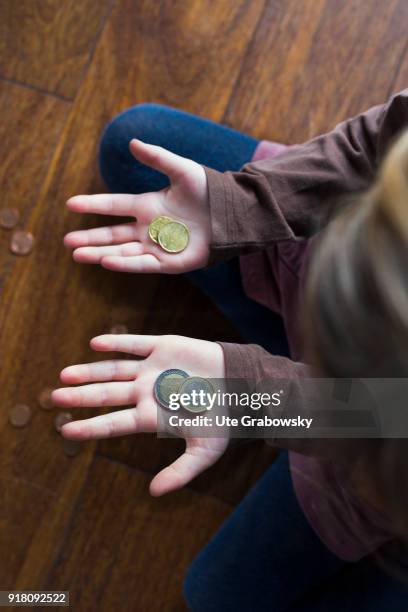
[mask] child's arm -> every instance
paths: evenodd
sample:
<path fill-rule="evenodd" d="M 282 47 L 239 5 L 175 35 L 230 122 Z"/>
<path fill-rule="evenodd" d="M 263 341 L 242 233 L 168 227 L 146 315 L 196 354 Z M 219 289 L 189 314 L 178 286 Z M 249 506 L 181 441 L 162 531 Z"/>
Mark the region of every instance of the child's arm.
<path fill-rule="evenodd" d="M 361 191 L 369 186 L 379 161 L 392 140 L 404 127 L 408 127 L 408 88 L 392 98 L 387 104 L 375 107 L 340 124 L 332 131 L 303 144 L 295 146 L 279 156 L 247 165 L 239 172 L 220 173 L 210 169 L 206 169 L 209 192 L 212 234 L 212 262 L 230 258 L 234 255 L 259 249 L 279 240 L 306 238 L 318 231 L 325 219 L 327 209 L 324 205 L 344 194 Z"/>

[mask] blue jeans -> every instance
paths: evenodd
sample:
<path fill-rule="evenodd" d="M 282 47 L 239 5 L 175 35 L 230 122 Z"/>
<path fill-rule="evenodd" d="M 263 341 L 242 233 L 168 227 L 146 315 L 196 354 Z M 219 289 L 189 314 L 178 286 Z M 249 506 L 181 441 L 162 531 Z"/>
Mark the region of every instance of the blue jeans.
<path fill-rule="evenodd" d="M 408 608 L 408 589 L 375 566 L 369 558 L 354 564 L 343 562 L 324 546 L 309 525 L 298 503 L 293 489 L 286 452 L 282 452 L 190 566 L 185 581 L 185 596 L 190 609 L 195 612 L 262 611 L 319 612 L 405 612 Z M 100 149 L 100 169 L 108 188 L 114 192 L 139 193 L 161 189 L 169 183 L 165 176 L 140 164 L 128 152 L 128 141 L 133 137 L 158 145 L 220 171 L 237 170 L 251 158 L 258 143 L 256 139 L 220 125 L 177 110 L 154 104 L 145 104 L 131 108 L 114 119 L 107 127 L 102 137 Z M 246 342 L 256 342 L 274 354 L 289 355 L 282 319 L 244 295 L 237 260 L 189 274 L 189 278 L 205 292 L 235 325 Z"/>

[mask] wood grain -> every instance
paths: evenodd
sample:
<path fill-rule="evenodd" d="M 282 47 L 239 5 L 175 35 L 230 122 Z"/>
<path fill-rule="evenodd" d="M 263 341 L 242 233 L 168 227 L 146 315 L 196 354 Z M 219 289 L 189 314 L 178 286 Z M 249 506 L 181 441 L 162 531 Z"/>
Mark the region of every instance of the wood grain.
<path fill-rule="evenodd" d="M 95 42 L 110 8 L 111 0 L 83 0 L 79 2 L 73 0 L 20 0 L 3 0 L 0 5 L 0 76 L 30 85 L 71 100 L 76 94 L 84 70 L 89 62 Z"/>
<path fill-rule="evenodd" d="M 289 0 L 285 2 L 268 2 L 243 64 L 240 76 L 224 120 L 238 129 L 250 132 L 256 136 L 288 143 L 302 142 L 333 127 L 338 122 L 387 99 L 406 44 L 406 25 L 408 17 L 408 4 L 403 0 L 377 0 L 337 2 L 337 0 L 321 0 L 301 2 Z"/>
<path fill-rule="evenodd" d="M 49 164 L 59 139 L 68 110 L 68 104 L 62 101 L 47 97 L 14 84 L 0 82 L 0 114 L 2 119 L 0 127 L 0 174 L 1 194 L 0 207 L 16 208 L 20 214 L 20 226 L 24 227 L 32 209 L 36 205 L 40 189 L 47 173 Z M 0 289 L 4 283 L 6 275 L 12 268 L 17 259 L 8 253 L 11 231 L 0 230 L 0 249 L 3 254 L 0 258 Z"/>
<path fill-rule="evenodd" d="M 239 340 L 238 336 L 216 309 L 182 278 L 122 275 L 74 264 L 61 244 L 64 232 L 106 221 L 68 215 L 63 204 L 71 194 L 104 191 L 97 169 L 98 140 L 105 124 L 118 112 L 135 103 L 150 101 L 165 103 L 227 123 L 260 136 L 296 143 L 332 126 L 338 120 L 367 107 L 407 84 L 406 24 L 408 7 L 406 0 L 345 0 L 238 0 L 149 1 L 116 0 L 108 19 L 109 1 L 3 1 L 0 7 L 0 77 L 24 82 L 26 87 L 0 81 L 2 204 L 20 207 L 23 226 L 35 234 L 36 246 L 29 258 L 13 258 L 8 251 L 9 233 L 0 231 L 0 344 L 2 351 L 0 378 L 2 409 L 0 416 L 0 485 L 4 491 L 0 511 L 0 570 L 3 588 L 70 588 L 75 610 L 183 610 L 181 583 L 185 566 L 274 458 L 274 451 L 258 443 L 232 448 L 220 462 L 185 490 L 164 499 L 153 500 L 146 495 L 150 476 L 182 451 L 183 442 L 138 436 L 85 445 L 78 457 L 66 458 L 53 425 L 54 414 L 41 411 L 35 398 L 43 387 L 57 385 L 59 370 L 68 364 L 95 359 L 88 346 L 89 339 L 117 322 L 126 324 L 131 332 L 178 333 L 212 339 Z M 8 409 L 16 402 L 28 402 L 34 413 L 28 429 L 14 430 L 7 422 Z M 85 418 L 96 410 L 84 410 L 76 415 Z M 54 95 L 41 94 L 31 88 L 44 89 Z M 75 98 L 72 104 L 54 97 Z"/>
<path fill-rule="evenodd" d="M 186 566 L 228 515 L 231 509 L 219 501 L 184 490 L 158 500 L 151 498 L 147 492 L 148 480 L 143 474 L 102 458 L 95 458 L 90 470 L 79 505 L 67 530 L 54 567 L 43 584 L 44 589 L 71 589 L 71 605 L 76 610 L 87 611 L 138 610 L 138 612 L 151 612 L 160 610 L 181 611 L 185 609 L 182 597 L 182 583 Z"/>
<path fill-rule="evenodd" d="M 166 332 L 167 316 L 151 320 L 159 279 L 153 276 L 137 277 L 110 273 L 100 269 L 75 265 L 62 244 L 63 234 L 75 227 L 107 222 L 103 220 L 77 218 L 66 213 L 64 202 L 71 194 L 103 191 L 96 164 L 99 136 L 107 120 L 129 104 L 149 99 L 166 102 L 170 85 L 174 82 L 173 103 L 197 112 L 202 109 L 218 119 L 223 115 L 243 55 L 262 8 L 262 3 L 238 3 L 229 11 L 224 3 L 218 17 L 212 12 L 212 28 L 202 26 L 209 3 L 183 10 L 183 4 L 139 2 L 137 7 L 127 0 L 118 3 L 102 35 L 91 65 L 67 119 L 49 115 L 55 101 L 48 96 L 41 96 L 45 109 L 43 118 L 37 110 L 37 136 L 54 117 L 55 126 L 47 132 L 61 136 L 54 155 L 45 156 L 41 147 L 32 149 L 38 155 L 25 175 L 23 168 L 19 177 L 21 193 L 28 194 L 33 181 L 41 189 L 25 214 L 24 225 L 36 237 L 36 246 L 30 257 L 11 260 L 13 264 L 3 276 L 0 310 L 0 344 L 7 349 L 8 362 L 0 370 L 3 409 L 0 418 L 0 472 L 7 481 L 25 482 L 20 495 L 12 496 L 3 509 L 3 524 L 12 523 L 24 505 L 37 504 L 39 509 L 27 516 L 23 525 L 14 563 L 5 574 L 9 582 L 3 588 L 36 588 L 48 573 L 80 494 L 94 450 L 93 444 L 86 445 L 78 457 L 67 459 L 62 452 L 60 439 L 53 429 L 53 414 L 40 411 L 35 399 L 44 386 L 56 386 L 60 369 L 68 364 L 95 359 L 87 345 L 92 336 L 108 330 L 113 322 L 125 323 L 132 332 L 141 332 L 147 319 L 155 332 Z M 30 403 L 35 413 L 28 429 L 16 431 L 7 422 L 8 409 L 17 401 Z M 207 309 L 207 333 L 217 328 L 217 312 L 200 300 L 200 308 Z M 170 325 L 176 330 L 186 316 L 181 301 Z M 11 540 L 6 538 L 0 551 L 2 560 L 7 560 Z M 174 45 L 180 59 L 170 66 L 169 51 Z M 232 53 L 219 40 L 228 35 L 231 39 Z M 206 48 L 213 48 L 210 61 L 203 63 L 203 54 Z M 2 266 L 11 259 L 4 247 L 0 255 Z M 5 108 L 4 118 L 12 120 L 14 110 Z M 218 73 L 222 66 L 229 77 L 224 80 Z M 42 159 L 47 172 L 40 173 Z M 81 412 L 81 417 L 91 414 L 93 410 Z M 99 483 L 91 485 L 98 490 Z M 27 96 L 40 96 L 31 92 Z"/>

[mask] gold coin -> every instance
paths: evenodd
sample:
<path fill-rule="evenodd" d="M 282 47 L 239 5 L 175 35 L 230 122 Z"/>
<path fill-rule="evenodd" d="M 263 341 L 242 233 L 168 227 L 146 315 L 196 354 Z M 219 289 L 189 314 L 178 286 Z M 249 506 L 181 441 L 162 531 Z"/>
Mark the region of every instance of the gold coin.
<path fill-rule="evenodd" d="M 148 232 L 151 239 L 156 243 L 158 243 L 158 235 L 162 227 L 168 223 L 173 221 L 173 219 L 169 217 L 165 216 L 159 216 L 152 221 L 149 226 Z"/>
<path fill-rule="evenodd" d="M 9 416 L 10 423 L 15 427 L 25 427 L 28 423 L 31 417 L 32 412 L 29 406 L 22 404 L 18 404 L 13 407 L 10 411 Z"/>
<path fill-rule="evenodd" d="M 20 215 L 18 210 L 13 208 L 5 208 L 0 210 L 0 227 L 6 229 L 10 229 L 14 227 L 18 223 Z"/>
<path fill-rule="evenodd" d="M 163 226 L 160 230 L 158 236 L 158 241 L 161 247 L 166 251 L 170 253 L 178 253 L 182 251 L 187 247 L 189 240 L 189 231 L 186 225 L 177 221 L 172 221 Z"/>
<path fill-rule="evenodd" d="M 34 237 L 30 232 L 26 232 L 21 230 L 16 230 L 13 234 L 11 238 L 10 245 L 10 249 L 13 254 L 20 255 L 25 255 L 29 254 L 32 250 L 34 245 Z"/>
<path fill-rule="evenodd" d="M 205 411 L 210 408 L 209 397 L 215 393 L 213 386 L 207 379 L 197 376 L 193 376 L 184 380 L 179 389 L 180 400 L 183 407 L 188 411 L 194 413 L 200 413 Z"/>

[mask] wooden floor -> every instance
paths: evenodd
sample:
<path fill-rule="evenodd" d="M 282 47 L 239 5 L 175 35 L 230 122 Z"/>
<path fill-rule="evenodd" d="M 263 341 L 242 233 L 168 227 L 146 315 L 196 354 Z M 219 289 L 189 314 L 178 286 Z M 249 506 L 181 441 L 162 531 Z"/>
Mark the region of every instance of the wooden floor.
<path fill-rule="evenodd" d="M 94 335 L 108 330 L 113 322 L 125 323 L 132 332 L 177 333 L 211 339 L 235 340 L 237 336 L 217 311 L 182 278 L 135 277 L 73 264 L 61 241 L 65 231 L 96 222 L 67 214 L 63 205 L 70 195 L 104 190 L 96 166 L 98 139 L 105 122 L 126 107 L 146 100 L 164 103 L 223 122 L 257 136 L 292 143 L 308 139 L 342 119 L 386 99 L 393 92 L 408 85 L 407 0 L 113 0 L 1 0 L 0 5 L 0 148 L 1 206 L 15 206 L 21 211 L 21 225 L 34 233 L 37 247 L 29 257 L 17 258 L 8 251 L 9 232 L 0 231 L 0 380 L 1 400 L 0 427 L 0 589 L 70 589 L 73 609 L 97 611 L 183 611 L 181 587 L 185 567 L 273 459 L 272 451 L 257 443 L 230 451 L 222 461 L 185 490 L 156 501 L 146 491 L 152 474 L 181 451 L 182 443 L 143 436 L 87 444 L 76 458 L 65 457 L 53 425 L 54 414 L 41 411 L 35 399 L 43 387 L 56 385 L 61 367 L 92 358 L 87 342 Z M 29 403 L 35 412 L 29 427 L 17 431 L 8 424 L 8 411 L 16 402 Z"/>

